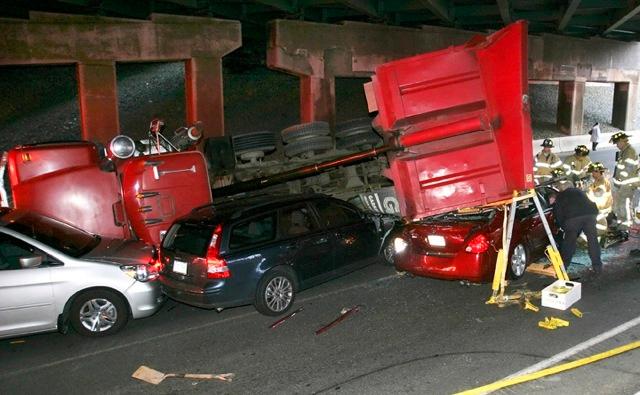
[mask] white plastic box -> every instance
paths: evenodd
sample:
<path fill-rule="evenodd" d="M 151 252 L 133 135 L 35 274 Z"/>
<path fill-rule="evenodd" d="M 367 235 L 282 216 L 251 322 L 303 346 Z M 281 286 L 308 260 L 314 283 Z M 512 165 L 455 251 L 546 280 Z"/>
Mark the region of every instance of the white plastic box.
<path fill-rule="evenodd" d="M 581 284 L 580 282 L 558 280 L 553 283 L 542 290 L 542 306 L 563 310 L 567 309 L 581 298 Z"/>

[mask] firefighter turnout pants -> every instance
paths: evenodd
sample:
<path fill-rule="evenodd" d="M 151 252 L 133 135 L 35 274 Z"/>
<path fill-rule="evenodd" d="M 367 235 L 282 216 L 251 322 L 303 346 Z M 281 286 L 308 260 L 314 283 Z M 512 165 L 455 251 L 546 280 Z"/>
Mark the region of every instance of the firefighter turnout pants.
<path fill-rule="evenodd" d="M 628 230 L 632 224 L 633 218 L 633 208 L 632 206 L 634 193 L 636 188 L 628 185 L 625 185 L 613 188 L 613 211 L 616 216 L 619 229 L 622 230 Z"/>

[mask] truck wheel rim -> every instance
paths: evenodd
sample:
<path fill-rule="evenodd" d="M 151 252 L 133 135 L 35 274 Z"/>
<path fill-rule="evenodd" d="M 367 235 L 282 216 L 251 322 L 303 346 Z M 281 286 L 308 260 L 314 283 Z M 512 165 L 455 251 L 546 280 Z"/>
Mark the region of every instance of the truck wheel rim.
<path fill-rule="evenodd" d="M 116 324 L 118 312 L 114 304 L 108 300 L 103 298 L 97 298 L 86 301 L 82 306 L 79 313 L 80 315 L 80 321 L 83 327 L 92 332 L 103 332 L 108 330 Z"/>
<path fill-rule="evenodd" d="M 524 272 L 526 268 L 526 251 L 523 245 L 518 244 L 514 249 L 511 259 L 511 265 L 512 271 L 515 276 L 521 276 Z"/>
<path fill-rule="evenodd" d="M 293 297 L 293 287 L 291 282 L 286 277 L 279 276 L 272 279 L 267 285 L 265 292 L 265 301 L 268 308 L 275 312 L 279 312 L 285 310 L 291 302 Z"/>

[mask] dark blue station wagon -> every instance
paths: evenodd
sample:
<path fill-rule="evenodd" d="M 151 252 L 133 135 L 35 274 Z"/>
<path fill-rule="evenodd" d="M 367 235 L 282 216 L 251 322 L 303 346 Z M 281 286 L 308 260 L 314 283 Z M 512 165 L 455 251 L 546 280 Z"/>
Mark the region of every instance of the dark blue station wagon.
<path fill-rule="evenodd" d="M 175 300 L 199 307 L 220 309 L 253 303 L 259 312 L 268 315 L 280 315 L 292 306 L 297 291 L 310 287 L 372 263 L 380 253 L 381 233 L 372 217 L 349 203 L 323 195 L 299 195 L 285 197 L 263 196 L 236 200 L 197 209 L 187 216 L 176 221 L 169 229 L 162 243 L 161 252 L 163 267 L 160 279 L 164 293 Z"/>

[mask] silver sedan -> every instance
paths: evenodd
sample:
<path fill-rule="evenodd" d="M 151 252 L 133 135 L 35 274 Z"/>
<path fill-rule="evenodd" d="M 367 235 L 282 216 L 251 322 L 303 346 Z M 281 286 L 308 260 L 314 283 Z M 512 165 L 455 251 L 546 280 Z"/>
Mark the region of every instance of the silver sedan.
<path fill-rule="evenodd" d="M 158 310 L 164 299 L 156 281 L 157 271 L 152 264 L 154 250 L 141 242 L 101 238 L 51 218 L 31 212 L 15 210 L 0 217 L 0 338 L 58 330 L 65 332 L 69 323 L 80 335 L 101 336 L 116 332 L 124 326 L 130 317 L 139 318 L 150 316 Z"/>

